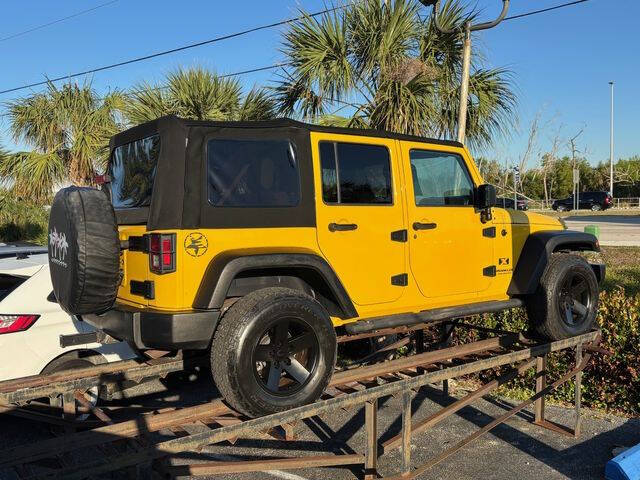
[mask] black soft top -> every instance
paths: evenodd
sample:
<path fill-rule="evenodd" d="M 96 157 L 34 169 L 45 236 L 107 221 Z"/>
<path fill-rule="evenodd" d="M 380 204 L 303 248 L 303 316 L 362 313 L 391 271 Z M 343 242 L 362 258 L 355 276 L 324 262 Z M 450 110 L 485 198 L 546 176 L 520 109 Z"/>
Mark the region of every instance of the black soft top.
<path fill-rule="evenodd" d="M 293 128 L 308 131 L 325 132 L 329 133 L 386 138 L 421 142 L 458 147 L 463 147 L 461 143 L 456 141 L 402 134 L 386 131 L 370 129 L 359 129 L 318 125 L 306 123 L 286 118 L 281 118 L 263 121 L 204 121 L 180 118 L 174 115 L 169 115 L 133 127 L 112 137 L 110 145 L 112 149 L 116 146 L 122 145 L 141 138 L 147 137 L 165 129 L 170 130 L 181 130 L 192 127 L 229 128 L 240 128 L 245 129 L 249 128 L 264 129 L 288 129 Z"/>
<path fill-rule="evenodd" d="M 148 230 L 169 229 L 289 227 L 312 227 L 316 225 L 312 158 L 310 136 L 311 131 L 406 140 L 458 147 L 463 147 L 458 142 L 398 134 L 382 131 L 319 126 L 286 119 L 250 122 L 218 122 L 181 119 L 175 116 L 165 116 L 129 129 L 111 138 L 110 149 L 156 134 L 160 136 L 160 150 L 150 207 L 116 209 L 117 220 L 119 225 L 146 224 Z M 236 207 L 215 208 L 207 203 L 207 180 L 206 157 L 207 141 L 214 138 L 261 139 L 287 139 L 294 144 L 298 155 L 301 193 L 300 203 L 294 207 L 274 207 L 270 208 Z"/>

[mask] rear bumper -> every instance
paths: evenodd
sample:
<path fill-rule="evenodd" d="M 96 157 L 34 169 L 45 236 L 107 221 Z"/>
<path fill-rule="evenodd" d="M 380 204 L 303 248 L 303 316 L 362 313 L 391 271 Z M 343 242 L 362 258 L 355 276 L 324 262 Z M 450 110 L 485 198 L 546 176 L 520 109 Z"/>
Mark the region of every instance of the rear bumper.
<path fill-rule="evenodd" d="M 209 345 L 220 316 L 220 310 L 197 311 L 170 313 L 150 310 L 138 311 L 119 306 L 101 315 L 83 315 L 82 319 L 94 327 L 117 339 L 130 342 L 140 349 L 160 349 L 165 350 L 188 349 L 206 349 Z"/>

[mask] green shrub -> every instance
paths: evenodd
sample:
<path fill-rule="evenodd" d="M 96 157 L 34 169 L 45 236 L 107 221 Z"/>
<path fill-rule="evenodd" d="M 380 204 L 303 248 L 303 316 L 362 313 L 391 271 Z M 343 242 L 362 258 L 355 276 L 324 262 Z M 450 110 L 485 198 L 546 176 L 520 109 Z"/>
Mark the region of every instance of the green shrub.
<path fill-rule="evenodd" d="M 11 192 L 4 190 L 0 190 L 0 242 L 4 242 L 27 241 L 45 245 L 47 243 L 48 211 L 42 206 L 30 203 L 14 197 Z"/>
<path fill-rule="evenodd" d="M 621 287 L 601 293 L 599 311 L 597 319 L 603 337 L 600 346 L 612 352 L 611 356 L 598 353 L 594 353 L 590 364 L 583 378 L 583 405 L 607 410 L 616 411 L 635 416 L 640 415 L 640 328 L 638 323 L 640 316 L 640 295 L 628 296 Z M 482 326 L 512 331 L 525 331 L 528 323 L 525 310 L 519 310 L 475 317 L 469 322 Z M 551 354 L 548 359 L 549 383 L 558 378 L 574 366 L 575 358 L 575 350 Z M 534 394 L 534 369 L 530 369 L 525 376 L 519 377 L 500 392 L 510 396 L 522 397 Z M 574 382 L 570 381 L 562 385 L 550 395 L 551 399 L 561 402 L 574 402 Z M 478 339 L 480 333 L 460 330 L 455 340 L 465 342 Z M 480 377 L 483 381 L 494 375 L 487 374 Z"/>

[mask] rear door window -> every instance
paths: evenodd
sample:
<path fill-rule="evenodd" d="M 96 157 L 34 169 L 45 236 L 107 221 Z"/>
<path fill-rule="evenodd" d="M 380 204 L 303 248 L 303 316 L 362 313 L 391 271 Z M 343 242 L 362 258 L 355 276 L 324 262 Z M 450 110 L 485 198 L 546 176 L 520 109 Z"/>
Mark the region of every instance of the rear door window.
<path fill-rule="evenodd" d="M 215 207 L 292 207 L 298 205 L 300 200 L 300 181 L 294 145 L 288 140 L 251 140 L 211 139 L 207 145 L 208 202 Z"/>
<path fill-rule="evenodd" d="M 329 142 L 319 142 L 322 174 L 323 199 L 326 204 L 345 204 L 376 205 L 392 204 L 390 157 L 389 151 L 385 146 L 349 143 Z"/>

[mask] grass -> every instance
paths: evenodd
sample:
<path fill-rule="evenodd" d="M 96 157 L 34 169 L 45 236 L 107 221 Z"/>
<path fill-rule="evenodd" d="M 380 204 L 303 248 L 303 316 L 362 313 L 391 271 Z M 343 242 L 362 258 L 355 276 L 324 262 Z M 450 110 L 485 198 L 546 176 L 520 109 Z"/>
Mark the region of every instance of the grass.
<path fill-rule="evenodd" d="M 603 286 L 604 290 L 611 290 L 619 286 L 623 287 L 627 295 L 632 296 L 640 293 L 640 247 L 627 247 L 603 246 L 601 249 L 600 257 L 607 267 L 605 282 Z"/>

